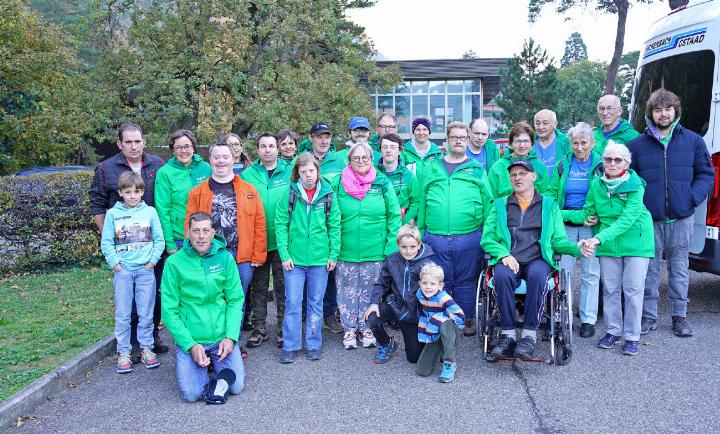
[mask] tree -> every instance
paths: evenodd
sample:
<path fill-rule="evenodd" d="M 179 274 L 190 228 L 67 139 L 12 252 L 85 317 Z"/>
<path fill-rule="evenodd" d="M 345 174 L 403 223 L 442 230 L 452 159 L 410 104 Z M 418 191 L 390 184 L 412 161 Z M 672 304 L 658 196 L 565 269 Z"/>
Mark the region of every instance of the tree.
<path fill-rule="evenodd" d="M 583 61 L 588 59 L 587 48 L 582 38 L 581 34 L 574 31 L 566 41 L 564 54 L 561 60 L 561 67 L 565 67 L 573 63 Z"/>
<path fill-rule="evenodd" d="M 596 0 L 591 2 L 590 0 L 529 0 L 529 11 L 528 18 L 530 22 L 534 22 L 539 16 L 544 5 L 549 4 L 558 3 L 555 9 L 558 14 L 564 14 L 575 6 L 586 7 L 591 3 L 595 4 L 595 9 L 600 12 L 605 13 L 614 14 L 618 17 L 613 56 L 608 71 L 605 83 L 604 90 L 606 94 L 614 92 L 616 78 L 623 50 L 625 31 L 627 16 L 630 5 L 630 0 Z M 655 0 L 635 0 L 635 4 L 646 4 L 651 3 Z"/>
<path fill-rule="evenodd" d="M 462 55 L 462 59 L 467 60 L 474 59 L 478 59 L 478 57 L 476 53 L 472 50 L 468 50 Z"/>
<path fill-rule="evenodd" d="M 633 86 L 640 53 L 638 50 L 626 53 L 621 57 L 616 84 L 615 94 L 620 98 L 622 107 L 627 108 L 631 102 Z"/>
<path fill-rule="evenodd" d="M 536 112 L 544 108 L 555 108 L 558 99 L 556 69 L 553 65 L 553 59 L 548 56 L 547 52 L 535 43 L 533 39 L 529 39 L 524 43 L 521 53 L 514 56 L 508 63 L 508 67 L 500 70 L 500 84 L 501 94 L 495 99 L 504 112 L 500 116 L 502 120 L 510 124 L 520 121 L 530 121 Z"/>
<path fill-rule="evenodd" d="M 597 101 L 603 94 L 603 86 L 607 71 L 607 64 L 603 62 L 593 62 L 584 60 L 559 69 L 557 73 L 558 88 L 563 90 L 559 93 L 558 101 L 555 109 L 559 123 L 559 128 L 566 130 L 581 121 L 591 123 L 595 123 L 597 116 Z"/>

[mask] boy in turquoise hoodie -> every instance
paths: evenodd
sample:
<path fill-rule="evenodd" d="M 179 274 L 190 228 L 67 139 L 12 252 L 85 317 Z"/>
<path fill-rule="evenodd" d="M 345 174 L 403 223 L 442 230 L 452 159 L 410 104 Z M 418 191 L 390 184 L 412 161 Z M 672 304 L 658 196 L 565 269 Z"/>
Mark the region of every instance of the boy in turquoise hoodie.
<path fill-rule="evenodd" d="M 121 174 L 118 181 L 118 192 L 122 199 L 106 213 L 101 240 L 101 249 L 109 266 L 115 273 L 113 283 L 115 294 L 115 332 L 118 356 L 116 369 L 117 373 L 128 373 L 134 369 L 130 357 L 130 320 L 133 303 L 135 303 L 138 314 L 137 336 L 141 349 L 141 361 L 148 368 L 155 368 L 159 366 L 159 360 L 153 351 L 153 313 L 155 301 L 155 285 L 154 266 L 159 260 L 165 247 L 163 233 L 156 210 L 143 202 L 144 183 L 140 175 L 130 170 Z"/>

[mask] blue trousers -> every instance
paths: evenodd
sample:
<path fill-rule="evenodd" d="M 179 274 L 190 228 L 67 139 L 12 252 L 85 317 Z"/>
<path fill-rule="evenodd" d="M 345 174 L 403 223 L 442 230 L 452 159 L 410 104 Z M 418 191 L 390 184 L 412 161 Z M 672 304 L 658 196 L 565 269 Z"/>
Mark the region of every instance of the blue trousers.
<path fill-rule="evenodd" d="M 497 263 L 493 269 L 493 276 L 496 298 L 500 312 L 500 326 L 502 330 L 516 330 L 516 309 L 514 291 L 519 286 L 521 278 L 526 281 L 527 291 L 525 298 L 524 319 L 524 330 L 537 330 L 543 311 L 548 288 L 547 279 L 553 269 L 543 258 L 537 258 L 526 264 L 520 264 L 520 269 L 518 274 L 513 273 L 510 269 L 501 263 Z"/>
<path fill-rule="evenodd" d="M 328 272 L 325 266 L 300 266 L 296 265 L 293 270 L 284 271 L 285 287 L 285 316 L 282 327 L 283 333 L 283 350 L 290 351 L 300 350 L 302 346 L 302 309 L 303 301 L 306 301 L 306 318 L 305 341 L 307 350 L 316 350 L 321 349 L 323 320 L 322 311 L 322 303 L 328 277 Z M 307 288 L 307 297 L 303 296 L 303 288 Z"/>
<path fill-rule="evenodd" d="M 176 347 L 176 374 L 180 390 L 185 401 L 190 402 L 194 402 L 201 398 L 209 381 L 208 368 L 197 365 L 190 354 L 183 351 L 180 347 Z M 223 369 L 227 368 L 232 369 L 236 376 L 236 382 L 229 388 L 229 393 L 235 395 L 240 393 L 244 387 L 244 367 L 242 358 L 237 345 L 233 346 L 233 351 L 220 362 L 218 355 L 219 342 L 210 344 L 203 344 L 207 355 L 209 356 L 214 370 L 217 374 Z"/>

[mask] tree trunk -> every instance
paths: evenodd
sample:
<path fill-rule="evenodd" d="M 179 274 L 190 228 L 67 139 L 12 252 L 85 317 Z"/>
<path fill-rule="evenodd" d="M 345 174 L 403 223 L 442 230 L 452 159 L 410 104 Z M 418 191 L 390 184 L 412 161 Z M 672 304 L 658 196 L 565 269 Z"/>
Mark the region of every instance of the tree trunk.
<path fill-rule="evenodd" d="M 614 2 L 618 10 L 618 20 L 613 57 L 609 67 L 604 90 L 605 94 L 615 94 L 615 84 L 619 66 L 619 63 L 623 52 L 625 31 L 629 2 L 628 0 L 615 0 Z"/>

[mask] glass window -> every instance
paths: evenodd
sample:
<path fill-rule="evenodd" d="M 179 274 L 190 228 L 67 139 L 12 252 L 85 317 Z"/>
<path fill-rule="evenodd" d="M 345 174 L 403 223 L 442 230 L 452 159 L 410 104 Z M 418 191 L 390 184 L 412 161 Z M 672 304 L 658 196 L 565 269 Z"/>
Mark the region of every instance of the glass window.
<path fill-rule="evenodd" d="M 446 112 L 445 107 L 445 95 L 434 95 L 430 97 L 430 115 L 432 128 L 433 132 L 438 133 L 444 132 L 445 124 L 445 116 Z"/>
<path fill-rule="evenodd" d="M 448 81 L 447 84 L 447 93 L 462 93 L 463 91 L 463 82 L 464 81 L 461 80 L 457 81 Z"/>
<path fill-rule="evenodd" d="M 414 118 L 420 116 L 428 116 L 428 95 L 412 95 L 412 117 Z"/>
<path fill-rule="evenodd" d="M 440 94 L 440 93 L 444 94 L 445 92 L 445 82 L 443 81 L 433 81 L 429 82 L 429 93 L 434 94 Z"/>
<path fill-rule="evenodd" d="M 465 95 L 464 116 L 465 122 L 468 123 L 474 119 L 481 117 L 482 109 L 482 104 L 480 95 Z"/>
<path fill-rule="evenodd" d="M 463 95 L 448 95 L 447 100 L 447 122 L 449 123 L 455 121 L 466 122 L 466 123 L 470 121 L 470 119 L 464 118 L 463 107 Z"/>
<path fill-rule="evenodd" d="M 410 133 L 411 124 L 410 113 L 410 96 L 395 96 L 395 114 L 397 118 L 397 126 L 398 133 Z"/>
<path fill-rule="evenodd" d="M 404 82 L 395 87 L 395 93 L 398 94 L 409 94 L 410 92 L 410 86 L 411 86 L 410 82 Z"/>
<path fill-rule="evenodd" d="M 465 80 L 465 92 L 468 93 L 477 93 L 481 91 L 481 81 L 479 80 Z"/>
<path fill-rule="evenodd" d="M 378 111 L 379 113 L 388 112 L 393 113 L 394 111 L 393 98 L 392 96 L 381 96 L 379 97 L 378 98 Z"/>
<path fill-rule="evenodd" d="M 428 82 L 426 81 L 419 81 L 415 82 L 412 82 L 412 93 L 415 94 L 424 94 L 428 92 Z"/>

